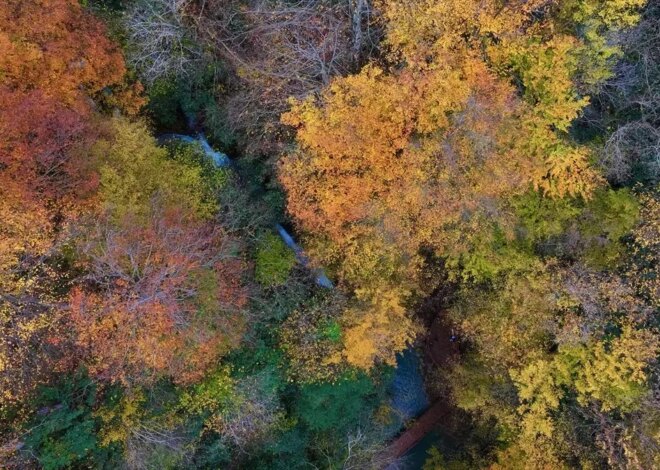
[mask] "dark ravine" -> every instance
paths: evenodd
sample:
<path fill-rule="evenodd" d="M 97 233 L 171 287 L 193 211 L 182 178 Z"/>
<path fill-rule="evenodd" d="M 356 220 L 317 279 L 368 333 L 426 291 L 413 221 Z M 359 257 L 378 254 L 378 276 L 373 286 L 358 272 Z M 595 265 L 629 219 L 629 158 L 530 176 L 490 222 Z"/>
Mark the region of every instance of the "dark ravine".
<path fill-rule="evenodd" d="M 414 409 L 414 421 L 391 441 L 386 450 L 387 454 L 399 465 L 396 469 L 405 468 L 411 470 L 416 470 L 420 469 L 427 451 L 441 438 L 437 431 L 446 426 L 452 419 L 456 419 L 457 413 L 449 397 L 443 392 L 434 394 L 424 392 L 424 375 L 420 369 L 424 367 L 434 368 L 447 366 L 457 359 L 460 353 L 459 344 L 452 329 L 448 323 L 441 307 L 446 300 L 440 292 L 427 301 L 417 313 L 422 316 L 429 317 L 429 311 L 437 312 L 428 326 L 428 333 L 423 337 L 419 339 L 418 352 L 410 348 L 402 354 L 406 354 L 412 351 L 416 360 L 418 378 L 413 380 L 421 390 L 426 402 L 425 407 Z M 401 366 L 406 367 L 406 363 L 397 361 L 397 375 Z"/>
<path fill-rule="evenodd" d="M 415 448 L 437 425 L 443 417 L 447 416 L 452 411 L 443 398 L 431 402 L 426 394 L 421 365 L 422 358 L 414 347 L 410 347 L 397 356 L 397 368 L 390 389 L 390 396 L 393 407 L 402 419 L 400 426 L 404 425 L 404 420 L 416 419 L 413 425 L 395 437 L 385 451 L 398 460 Z M 322 268 L 314 268 L 304 251 L 282 224 L 278 223 L 273 227 L 283 241 L 295 255 L 298 262 L 313 273 L 317 286 L 333 290 L 334 285 Z M 217 167 L 224 168 L 232 166 L 232 159 L 226 154 L 213 149 L 202 132 L 193 135 L 170 133 L 161 135 L 158 139 L 161 143 L 172 140 L 176 140 L 191 144 L 197 143 Z M 449 338 L 442 327 L 437 338 L 427 338 L 424 355 L 434 363 L 446 361 L 447 357 L 437 358 L 429 348 L 434 349 L 432 343 L 448 342 Z M 449 354 L 452 347 L 441 348 L 441 355 Z"/>

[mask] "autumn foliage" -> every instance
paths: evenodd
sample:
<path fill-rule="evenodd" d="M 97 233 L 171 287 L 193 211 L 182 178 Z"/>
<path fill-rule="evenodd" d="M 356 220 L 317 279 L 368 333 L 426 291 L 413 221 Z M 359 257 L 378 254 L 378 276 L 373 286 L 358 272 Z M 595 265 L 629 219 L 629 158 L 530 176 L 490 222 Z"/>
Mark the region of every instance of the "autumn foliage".
<path fill-rule="evenodd" d="M 44 259 L 51 255 L 72 217 L 83 210 L 96 187 L 97 177 L 84 157 L 97 135 L 91 99 L 104 88 L 122 83 L 125 71 L 122 56 L 115 45 L 106 37 L 106 29 L 98 20 L 82 9 L 78 2 L 65 0 L 39 1 L 12 1 L 0 4 L 0 177 L 0 278 L 3 318 L 2 360 L 5 365 L 2 372 L 10 377 L 29 364 L 34 376 L 26 371 L 26 381 L 16 380 L 5 384 L 4 398 L 11 400 L 17 397 L 14 392 L 38 383 L 42 371 L 47 374 L 49 366 L 43 364 L 49 348 L 34 348 L 33 340 L 46 341 L 45 335 L 58 336 L 58 325 L 62 317 L 54 308 L 60 300 L 46 288 L 62 282 L 55 266 L 44 267 Z M 25 333 L 15 338 L 11 330 L 23 329 Z"/>
<path fill-rule="evenodd" d="M 433 442 L 423 470 L 469 469 L 544 470 L 613 468 L 631 470 L 660 468 L 660 326 L 658 322 L 660 242 L 660 8 L 658 0 L 0 0 L 0 467 L 9 469 L 122 468 L 378 469 L 395 467 L 404 446 Z"/>
<path fill-rule="evenodd" d="M 77 341 L 89 355 L 91 372 L 111 381 L 143 384 L 165 374 L 178 382 L 186 383 L 200 379 L 219 356 L 237 345 L 244 329 L 240 312 L 246 300 L 240 284 L 241 261 L 227 259 L 227 251 L 232 244 L 227 235 L 207 224 L 192 221 L 175 209 L 164 212 L 156 211 L 144 226 L 128 215 L 117 228 L 107 222 L 96 225 L 88 235 L 89 239 L 82 249 L 89 265 L 85 283 L 90 286 L 88 290 L 76 289 L 71 294 L 71 318 L 77 333 Z"/>
<path fill-rule="evenodd" d="M 37 253 L 42 253 L 48 244 L 47 238 L 52 231 L 57 212 L 71 210 L 92 188 L 95 178 L 87 172 L 85 162 L 77 159 L 94 138 L 95 131 L 90 120 L 92 110 L 88 99 L 105 87 L 120 83 L 125 73 L 122 55 L 105 35 L 105 27 L 96 19 L 82 10 L 78 2 L 66 0 L 27 2 L 11 0 L 0 5 L 0 125 L 3 136 L 1 158 L 3 183 L 1 197 L 3 218 L 9 222 L 3 225 L 3 230 L 13 246 L 1 251 L 4 258 L 20 251 L 24 243 L 33 245 Z M 10 216 L 17 213 L 28 215 L 29 224 Z"/>
<path fill-rule="evenodd" d="M 240 283 L 241 262 L 226 256 L 232 238 L 207 220 L 216 208 L 211 191 L 202 181 L 199 168 L 171 163 L 165 150 L 158 148 L 143 125 L 110 121 L 98 111 L 104 107 L 118 107 L 130 115 L 143 103 L 138 86 L 125 83 L 126 70 L 121 52 L 108 37 L 105 26 L 74 0 L 11 1 L 0 4 L 0 212 L 3 222 L 0 232 L 0 271 L 2 336 L 0 354 L 4 404 L 13 402 L 56 371 L 87 364 L 90 371 L 107 380 L 140 383 L 166 374 L 184 383 L 201 378 L 211 362 L 238 343 L 243 329 L 239 312 L 246 302 Z M 160 178 L 150 184 L 148 171 L 155 171 Z M 112 148 L 102 143 L 116 142 Z"/>
<path fill-rule="evenodd" d="M 291 111 L 283 116 L 283 122 L 296 128 L 297 149 L 281 160 L 280 179 L 288 194 L 288 210 L 303 230 L 313 234 L 316 256 L 326 264 L 334 265 L 343 281 L 359 291 L 380 283 L 391 293 L 393 284 L 404 284 L 404 291 L 419 289 L 418 280 L 424 261 L 419 254 L 428 249 L 454 266 L 474 264 L 481 246 L 495 242 L 488 234 L 495 225 L 506 240 L 515 237 L 508 201 L 533 188 L 548 198 L 580 197 L 588 200 L 603 180 L 590 164 L 591 149 L 572 140 L 569 129 L 589 101 L 578 83 L 581 75 L 595 76 L 602 64 L 584 58 L 600 46 L 593 37 L 582 39 L 576 34 L 586 5 L 548 5 L 544 2 L 440 2 L 421 0 L 412 2 L 384 1 L 382 6 L 386 22 L 386 42 L 391 48 L 391 60 L 400 64 L 389 72 L 369 64 L 358 74 L 335 80 L 319 97 L 293 102 Z M 635 16 L 636 2 L 621 2 L 594 26 L 598 34 L 628 26 Z M 366 324 L 373 324 L 374 316 L 363 317 L 369 333 L 348 350 L 367 344 L 369 335 L 382 338 L 382 333 Z M 405 348 L 405 333 L 387 349 L 383 359 L 391 360 L 391 352 Z M 403 296 L 395 309 L 405 310 Z M 478 267 L 465 273 L 479 276 Z"/>

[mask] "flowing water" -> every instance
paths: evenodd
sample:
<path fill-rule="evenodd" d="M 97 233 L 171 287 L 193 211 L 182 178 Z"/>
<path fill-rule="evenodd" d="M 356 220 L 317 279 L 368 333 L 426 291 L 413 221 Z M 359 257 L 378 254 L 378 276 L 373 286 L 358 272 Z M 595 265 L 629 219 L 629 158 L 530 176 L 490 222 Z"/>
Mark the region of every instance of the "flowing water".
<path fill-rule="evenodd" d="M 391 435 L 395 436 L 404 426 L 407 422 L 420 416 L 430 405 L 424 386 L 424 381 L 421 369 L 421 360 L 417 352 L 412 346 L 397 355 L 395 371 L 388 392 L 394 412 L 395 419 L 390 428 Z M 312 268 L 309 259 L 290 233 L 280 224 L 276 224 L 274 228 L 284 242 L 294 253 L 298 262 L 303 266 L 311 269 L 319 286 L 330 289 L 335 287 L 322 268 Z M 195 136 L 180 134 L 165 134 L 159 137 L 159 141 L 177 140 L 192 144 L 197 143 L 212 160 L 216 166 L 223 168 L 231 166 L 232 162 L 227 155 L 212 148 L 203 134 L 199 133 Z M 434 437 L 430 434 L 407 454 L 412 456 L 408 461 L 406 467 L 413 469 L 421 468 L 428 448 Z"/>
<path fill-rule="evenodd" d="M 161 135 L 158 141 L 163 142 L 176 140 L 191 144 L 199 144 L 207 156 L 210 157 L 216 166 L 222 168 L 228 167 L 233 163 L 227 155 L 212 148 L 203 133 L 198 133 L 195 137 L 188 135 L 171 133 Z M 335 288 L 332 282 L 327 276 L 323 270 L 319 268 L 312 268 L 309 259 L 304 253 L 301 247 L 296 243 L 294 239 L 281 224 L 276 224 L 274 228 L 278 233 L 284 242 L 294 253 L 298 261 L 302 266 L 312 269 L 317 285 L 330 289 Z"/>

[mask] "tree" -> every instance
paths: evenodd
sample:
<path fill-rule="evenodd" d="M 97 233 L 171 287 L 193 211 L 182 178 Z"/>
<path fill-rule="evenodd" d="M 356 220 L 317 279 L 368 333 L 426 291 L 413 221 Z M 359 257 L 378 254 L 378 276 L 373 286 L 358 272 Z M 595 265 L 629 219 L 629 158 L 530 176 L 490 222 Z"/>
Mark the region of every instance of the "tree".
<path fill-rule="evenodd" d="M 547 351 L 551 344 L 555 330 L 554 319 L 554 292 L 558 289 L 547 271 L 541 269 L 537 271 L 532 270 L 523 274 L 511 276 L 494 285 L 492 291 L 468 290 L 451 310 L 452 317 L 458 323 L 465 338 L 478 346 L 480 358 L 488 364 L 498 367 L 512 367 L 525 363 L 528 357 Z"/>
<path fill-rule="evenodd" d="M 301 228 L 311 235 L 311 251 L 321 262 L 334 268 L 342 281 L 352 289 L 372 289 L 379 283 L 403 284 L 411 294 L 420 289 L 419 276 L 423 269 L 423 251 L 445 259 L 458 278 L 492 279 L 505 271 L 523 268 L 534 256 L 516 249 L 515 215 L 511 213 L 510 201 L 532 188 L 550 199 L 591 199 L 603 180 L 591 163 L 591 149 L 575 142 L 571 135 L 571 126 L 590 100 L 580 92 L 580 77 L 596 78 L 598 40 L 581 34 L 588 12 L 598 9 L 592 2 L 569 2 L 546 6 L 545 2 L 439 2 L 424 0 L 409 2 L 382 1 L 391 61 L 401 61 L 390 73 L 371 65 L 354 75 L 334 80 L 317 99 L 293 100 L 291 111 L 281 119 L 295 128 L 297 147 L 281 161 L 280 179 L 287 193 L 287 208 Z M 602 37 L 634 24 L 640 1 L 606 2 L 594 33 Z M 365 323 L 353 344 L 368 345 L 374 317 L 364 314 Z"/>
<path fill-rule="evenodd" d="M 455 70 L 440 69 L 414 74 L 405 72 L 397 76 L 387 76 L 379 69 L 367 67 L 359 75 L 336 80 L 317 103 L 311 99 L 298 103 L 283 118 L 285 122 L 297 127 L 298 151 L 286 157 L 281 164 L 280 178 L 288 194 L 288 209 L 304 231 L 315 234 L 311 252 L 324 263 L 335 267 L 341 279 L 350 287 L 384 291 L 383 283 L 400 283 L 414 289 L 422 261 L 419 254 L 422 247 L 430 247 L 440 256 L 460 256 L 469 246 L 470 236 L 480 236 L 485 200 L 497 208 L 498 198 L 514 194 L 525 188 L 528 166 L 522 154 L 510 153 L 515 108 L 511 108 L 512 88 L 502 83 L 479 62 L 468 59 Z M 392 354 L 403 348 L 411 335 L 403 331 Z M 367 328 L 355 344 L 368 338 Z M 407 322 L 392 321 L 391 325 L 412 325 Z"/>
<path fill-rule="evenodd" d="M 119 83 L 125 74 L 125 68 L 122 57 L 117 47 L 107 38 L 105 29 L 101 22 L 82 9 L 78 2 L 71 0 L 22 1 L 9 0 L 0 7 L 0 21 L 3 25 L 0 41 L 3 52 L 0 67 L 3 71 L 2 80 L 4 87 L 25 92 L 38 89 L 46 96 L 70 105 L 85 106 L 82 101 L 85 95 L 93 95 L 107 86 Z"/>
<path fill-rule="evenodd" d="M 394 366 L 396 359 L 396 354 L 407 348 L 413 341 L 419 327 L 407 311 L 403 303 L 408 294 L 404 291 L 393 286 L 383 286 L 379 289 L 356 291 L 357 305 L 348 308 L 343 312 L 342 319 L 344 333 L 343 338 L 344 349 L 342 355 L 348 364 L 367 370 L 381 362 Z"/>
<path fill-rule="evenodd" d="M 80 249 L 87 261 L 86 281 L 92 289 L 77 288 L 71 295 L 71 317 L 77 332 L 78 344 L 88 353 L 90 370 L 100 377 L 129 384 L 148 383 L 165 374 L 180 383 L 188 383 L 200 379 L 217 358 L 240 342 L 243 327 L 241 309 L 245 302 L 245 294 L 240 285 L 241 261 L 228 255 L 231 239 L 218 228 L 194 221 L 179 210 L 171 208 L 153 212 L 146 224 L 129 215 L 122 218 L 118 227 L 104 219 L 89 228 L 87 241 Z"/>
<path fill-rule="evenodd" d="M 622 33 L 623 55 L 614 70 L 614 75 L 604 85 L 596 97 L 601 104 L 599 115 L 594 116 L 602 127 L 612 126 L 612 132 L 608 133 L 607 142 L 599 156 L 606 175 L 610 181 L 616 184 L 632 184 L 639 182 L 652 185 L 660 180 L 660 167 L 656 158 L 658 146 L 660 142 L 658 106 L 660 96 L 658 92 L 660 81 L 660 49 L 654 41 L 649 41 L 649 38 L 656 37 L 660 30 L 660 20 L 658 5 L 654 2 L 648 2 L 641 20 L 637 26 Z"/>
<path fill-rule="evenodd" d="M 157 80 L 163 78 L 183 78 L 188 76 L 191 71 L 200 64 L 203 55 L 193 30 L 186 22 L 186 13 L 191 7 L 191 2 L 187 0 L 159 0 L 155 1 L 141 1 L 135 2 L 125 16 L 125 24 L 129 37 L 128 59 L 131 64 L 136 68 L 147 83 L 152 84 Z"/>
<path fill-rule="evenodd" d="M 333 432 L 340 436 L 372 413 L 376 403 L 377 394 L 373 383 L 367 375 L 361 374 L 353 378 L 349 377 L 343 378 L 334 383 L 323 382 L 315 384 L 307 384 L 302 387 L 299 399 L 296 401 L 295 412 L 306 427 L 315 432 Z"/>
<path fill-rule="evenodd" d="M 198 218 L 211 219 L 216 215 L 218 208 L 217 195 L 225 179 L 224 171 L 209 167 L 205 157 L 200 156 L 203 152 L 195 146 L 177 147 L 173 149 L 171 157 L 165 148 L 159 147 L 144 123 L 115 118 L 112 122 L 112 133 L 108 138 L 97 141 L 93 150 L 99 166 L 99 192 L 102 208 L 115 218 L 120 219 L 126 215 L 149 218 L 153 207 L 153 198 L 158 197 L 160 206 L 168 208 L 176 206 Z"/>
<path fill-rule="evenodd" d="M 11 258 L 21 251 L 21 239 L 34 245 L 35 253 L 41 254 L 48 243 L 54 219 L 65 218 L 74 206 L 84 205 L 82 201 L 94 187 L 95 177 L 81 156 L 97 134 L 90 119 L 91 109 L 88 98 L 97 96 L 102 89 L 122 83 L 125 72 L 123 59 L 116 46 L 107 38 L 105 29 L 100 22 L 81 8 L 78 2 L 67 0 L 31 1 L 25 2 L 11 0 L 0 6 L 0 56 L 0 127 L 3 137 L 0 155 L 2 166 L 1 210 L 5 220 L 4 231 L 13 247 L 3 246 L 2 256 Z M 25 218 L 15 217 L 17 213 L 25 214 Z"/>
<path fill-rule="evenodd" d="M 176 147 L 171 158 L 165 149 L 158 147 L 143 124 L 118 119 L 113 121 L 114 133 L 110 139 L 98 141 L 94 149 L 99 165 L 99 210 L 78 226 L 77 249 L 83 273 L 70 297 L 71 318 L 77 338 L 91 372 L 101 378 L 130 385 L 149 383 L 165 375 L 178 383 L 189 383 L 201 379 L 216 359 L 237 345 L 241 338 L 244 324 L 242 310 L 246 302 L 246 293 L 240 280 L 245 267 L 239 256 L 231 255 L 238 247 L 237 240 L 212 219 L 217 209 L 217 196 L 224 176 L 194 150 Z"/>
<path fill-rule="evenodd" d="M 603 341 L 559 349 L 559 354 L 549 361 L 541 360 L 532 363 L 522 370 L 511 373 L 517 385 L 522 405 L 518 408 L 522 418 L 521 448 L 530 456 L 538 454 L 534 449 L 537 444 L 552 438 L 556 428 L 551 413 L 564 405 L 566 394 L 571 392 L 576 394 L 577 403 L 586 408 L 593 404 L 596 415 L 604 422 L 606 413 L 615 410 L 619 413 L 629 413 L 639 408 L 645 395 L 649 393 L 647 369 L 657 358 L 658 348 L 658 337 L 648 330 L 635 330 L 625 326 L 622 334 L 610 342 Z M 613 446 L 622 446 L 622 442 L 615 443 L 607 427 L 603 426 L 598 430 L 603 434 L 599 435 L 611 464 L 615 464 Z"/>
<path fill-rule="evenodd" d="M 657 274 L 657 269 L 660 264 L 660 226 L 657 222 L 660 218 L 660 199 L 657 189 L 649 194 L 642 196 L 640 220 L 632 232 L 634 239 L 632 244 L 628 272 L 628 276 L 640 294 L 656 307 L 660 304 L 660 279 Z"/>
<path fill-rule="evenodd" d="M 35 402 L 40 406 L 39 412 L 24 426 L 24 447 L 30 452 L 25 452 L 29 457 L 18 465 L 38 464 L 41 469 L 58 469 L 69 468 L 73 465 L 103 467 L 117 464 L 119 456 L 116 448 L 104 448 L 97 436 L 98 423 L 92 412 L 97 396 L 98 390 L 94 383 L 83 373 L 77 373 L 73 376 L 68 376 L 53 386 L 42 388 Z M 33 458 L 37 462 L 30 462 Z"/>
<path fill-rule="evenodd" d="M 245 452 L 251 447 L 268 438 L 273 429 L 280 425 L 283 415 L 276 391 L 271 386 L 271 381 L 268 370 L 257 375 L 244 378 L 237 386 L 237 398 L 224 414 L 220 426 L 223 437 L 243 452 Z"/>
<path fill-rule="evenodd" d="M 595 68 L 594 62 L 601 57 L 590 49 L 586 39 L 578 36 L 584 16 L 564 14 L 564 10 L 571 3 L 575 9 L 587 8 L 580 2 L 559 2 L 556 7 L 546 6 L 544 1 L 522 2 L 511 2 L 501 5 L 497 2 L 437 2 L 422 0 L 404 3 L 395 0 L 384 2 L 388 33 L 387 40 L 397 54 L 401 55 L 411 67 L 424 68 L 443 66 L 448 56 L 476 54 L 486 55 L 497 70 L 514 80 L 522 82 L 524 99 L 528 105 L 521 123 L 526 129 L 523 145 L 528 156 L 543 164 L 534 171 L 532 183 L 552 197 L 561 197 L 566 194 L 588 196 L 599 181 L 597 173 L 589 166 L 589 149 L 571 143 L 565 134 L 570 123 L 587 104 L 589 100 L 578 95 L 576 83 L 579 73 L 586 75 L 580 68 Z M 607 26 L 598 30 L 599 34 L 629 26 L 639 2 L 620 2 L 618 11 L 627 13 L 623 19 L 614 14 Z M 591 61 L 587 60 L 581 50 L 589 50 Z M 601 82 L 607 77 L 603 74 Z"/>
<path fill-rule="evenodd" d="M 464 298 L 454 309 L 455 318 L 462 322 L 463 334 L 475 347 L 469 359 L 452 372 L 453 396 L 461 408 L 497 418 L 500 424 L 516 436 L 499 458 L 502 465 L 519 468 L 559 467 L 580 461 L 584 464 L 605 461 L 621 466 L 632 465 L 624 453 L 628 443 L 619 430 L 627 429 L 635 442 L 643 441 L 656 446 L 647 431 L 656 421 L 652 414 L 647 421 L 640 417 L 641 409 L 646 409 L 657 388 L 655 377 L 658 337 L 653 324 L 654 308 L 637 289 L 632 278 L 617 273 L 591 270 L 577 264 L 570 267 L 550 264 L 535 276 L 522 272 L 513 275 L 502 286 L 496 284 L 494 293 L 480 293 L 474 288 L 464 292 Z M 597 446 L 591 445 L 595 434 Z"/>
<path fill-rule="evenodd" d="M 334 296 L 322 299 L 312 299 L 309 304 L 290 313 L 280 327 L 279 338 L 280 347 L 284 351 L 289 362 L 288 369 L 288 375 L 292 380 L 302 383 L 311 383 L 324 380 L 328 381 L 336 378 L 342 370 L 343 365 L 340 359 L 343 332 L 339 322 L 341 313 L 342 301 Z"/>
<path fill-rule="evenodd" d="M 279 121 L 280 114 L 286 111 L 288 97 L 302 99 L 326 86 L 332 77 L 347 74 L 362 62 L 364 54 L 371 48 L 378 29 L 371 27 L 370 2 L 363 0 L 304 0 L 299 2 L 260 0 L 234 0 L 229 2 L 216 0 L 198 14 L 197 31 L 233 71 L 235 79 L 230 85 L 235 91 L 226 94 L 227 103 L 224 108 L 230 127 L 239 135 L 249 154 L 258 155 L 277 152 L 281 149 L 286 134 Z"/>

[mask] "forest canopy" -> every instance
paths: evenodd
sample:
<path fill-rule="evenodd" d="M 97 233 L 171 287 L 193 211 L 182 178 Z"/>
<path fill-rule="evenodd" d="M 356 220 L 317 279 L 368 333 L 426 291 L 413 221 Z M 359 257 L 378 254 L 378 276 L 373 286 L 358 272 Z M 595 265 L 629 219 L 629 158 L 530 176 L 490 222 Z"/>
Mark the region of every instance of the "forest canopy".
<path fill-rule="evenodd" d="M 0 467 L 11 469 L 125 468 L 130 469 L 536 469 L 660 469 L 660 275 L 660 4 L 647 0 L 3 0 L 0 11 Z"/>

